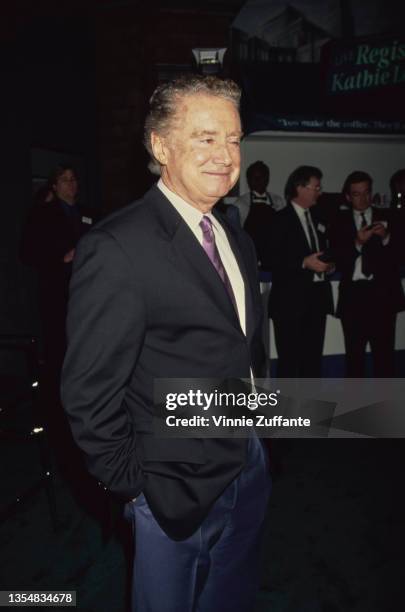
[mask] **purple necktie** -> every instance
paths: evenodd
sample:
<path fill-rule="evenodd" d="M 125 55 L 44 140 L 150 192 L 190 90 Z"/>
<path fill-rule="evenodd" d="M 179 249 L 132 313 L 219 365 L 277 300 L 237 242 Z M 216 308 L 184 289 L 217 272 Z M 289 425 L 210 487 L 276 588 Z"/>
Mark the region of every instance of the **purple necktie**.
<path fill-rule="evenodd" d="M 230 298 L 237 314 L 238 313 L 235 296 L 228 276 L 221 259 L 216 245 L 214 233 L 210 218 L 204 215 L 200 223 L 200 227 L 202 228 L 203 236 L 203 240 L 202 244 L 203 248 L 219 275 L 224 284 Z"/>

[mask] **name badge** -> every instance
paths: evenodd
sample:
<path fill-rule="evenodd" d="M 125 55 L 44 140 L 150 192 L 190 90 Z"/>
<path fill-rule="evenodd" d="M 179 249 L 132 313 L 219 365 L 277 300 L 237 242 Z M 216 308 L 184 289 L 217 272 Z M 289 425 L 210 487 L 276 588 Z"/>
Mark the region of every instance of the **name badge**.
<path fill-rule="evenodd" d="M 93 222 L 92 218 L 86 216 L 82 216 L 82 219 L 81 219 L 83 223 L 91 225 Z"/>
<path fill-rule="evenodd" d="M 319 223 L 318 222 L 317 229 L 318 231 L 322 233 L 325 233 L 326 232 L 326 228 L 323 224 Z"/>

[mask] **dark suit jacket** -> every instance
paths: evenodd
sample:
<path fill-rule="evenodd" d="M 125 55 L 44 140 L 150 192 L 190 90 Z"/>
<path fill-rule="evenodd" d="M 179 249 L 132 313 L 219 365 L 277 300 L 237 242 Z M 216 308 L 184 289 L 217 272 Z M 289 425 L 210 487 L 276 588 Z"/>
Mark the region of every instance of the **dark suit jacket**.
<path fill-rule="evenodd" d="M 75 247 L 81 236 L 89 229 L 89 225 L 83 222 L 82 212 L 76 207 L 71 210 L 77 213 L 68 215 L 66 211 L 68 205 L 56 198 L 50 202 L 42 202 L 33 206 L 29 212 L 26 223 L 24 227 L 21 248 L 21 256 L 23 261 L 29 265 L 40 267 L 51 267 L 60 262 L 68 251 Z"/>
<path fill-rule="evenodd" d="M 266 261 L 266 267 L 272 271 L 272 285 L 269 300 L 269 313 L 272 318 L 280 318 L 303 317 L 310 309 L 317 308 L 320 314 L 333 313 L 333 302 L 330 281 L 324 281 L 316 294 L 316 304 L 313 297 L 314 272 L 302 268 L 303 259 L 312 253 L 300 221 L 290 202 L 285 208 L 277 212 L 274 216 L 269 234 Z M 313 223 L 317 233 L 320 250 L 324 250 L 326 246 L 326 228 L 319 224 L 317 218 L 313 215 Z M 320 227 L 325 230 L 321 232 Z"/>
<path fill-rule="evenodd" d="M 265 203 L 261 203 L 257 204 L 251 204 L 249 213 L 244 224 L 244 229 L 251 237 L 255 246 L 258 259 L 261 263 L 262 270 L 265 270 L 264 261 L 265 259 L 269 233 L 273 219 L 276 213 L 272 207 Z"/>
<path fill-rule="evenodd" d="M 253 245 L 243 231 L 223 224 L 244 279 L 247 317 L 247 337 L 243 334 L 233 305 L 219 276 L 192 232 L 175 209 L 157 187 L 153 187 L 142 199 L 102 222 L 81 241 L 76 253 L 69 306 L 68 325 L 69 344 L 63 372 L 62 395 L 76 441 L 86 454 L 89 470 L 112 491 L 129 500 L 143 491 L 155 517 L 168 535 L 175 539 L 187 538 L 199 526 L 214 501 L 243 468 L 246 452 L 246 439 L 157 439 L 152 433 L 154 378 L 217 378 L 249 377 L 251 363 L 258 372 L 264 357 L 260 338 L 261 307 Z"/>
<path fill-rule="evenodd" d="M 373 299 L 368 306 L 378 312 L 397 312 L 405 308 L 405 301 L 400 278 L 398 263 L 398 255 L 399 247 L 394 232 L 388 245 L 383 246 L 381 240 L 378 236 L 374 236 L 362 247 L 362 256 L 366 263 L 367 271 L 373 274 L 373 280 L 369 281 L 373 290 Z M 355 263 L 359 253 L 355 246 L 355 242 L 357 231 L 354 221 L 352 209 L 339 211 L 330 230 L 330 245 L 335 255 L 337 268 L 341 275 L 341 279 L 339 287 L 339 295 L 336 316 L 341 317 L 346 315 L 353 316 L 355 307 L 353 290 L 355 284 L 352 280 L 354 271 Z M 390 229 L 390 220 L 389 211 L 378 209 L 372 209 L 372 221 L 386 220 Z"/>
<path fill-rule="evenodd" d="M 23 230 L 20 251 L 21 260 L 26 264 L 36 268 L 40 276 L 40 282 L 51 292 L 53 296 L 61 294 L 66 300 L 69 281 L 72 267 L 70 263 L 64 263 L 63 256 L 76 246 L 79 240 L 88 230 L 90 226 L 82 221 L 82 213 L 75 207 L 71 214 L 67 214 L 66 209 L 67 205 L 56 199 L 48 203 L 44 202 L 36 205 L 30 210 Z"/>
<path fill-rule="evenodd" d="M 80 238 L 91 226 L 83 221 L 82 212 L 75 208 L 71 209 L 58 199 L 48 203 L 44 202 L 36 204 L 30 211 L 23 229 L 20 250 L 21 261 L 26 264 L 37 269 L 38 274 L 40 306 L 45 356 L 48 365 L 60 373 L 65 347 L 65 325 L 69 283 L 72 270 L 72 263 L 63 261 L 64 257 L 71 249 L 75 248 Z"/>

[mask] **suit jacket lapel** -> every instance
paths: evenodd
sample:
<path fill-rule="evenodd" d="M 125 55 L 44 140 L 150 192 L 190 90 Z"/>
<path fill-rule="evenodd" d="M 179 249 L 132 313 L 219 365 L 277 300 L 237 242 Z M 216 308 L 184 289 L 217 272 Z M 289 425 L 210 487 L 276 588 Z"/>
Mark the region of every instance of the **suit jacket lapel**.
<path fill-rule="evenodd" d="M 312 252 L 309 246 L 305 232 L 303 228 L 300 220 L 291 203 L 289 203 L 288 206 L 289 213 L 291 217 L 293 223 L 295 227 L 295 232 L 297 236 L 296 248 L 298 252 L 308 255 Z"/>
<path fill-rule="evenodd" d="M 354 211 L 352 209 L 351 214 L 351 231 L 353 238 L 354 240 L 355 238 L 358 230 L 357 229 L 355 219 Z"/>
<path fill-rule="evenodd" d="M 237 329 L 241 331 L 238 317 L 230 298 L 222 281 L 198 240 L 177 211 L 158 188 L 154 187 L 149 193 L 153 196 L 153 200 L 160 223 L 161 230 L 160 237 L 169 244 L 168 257 L 172 259 L 174 266 L 193 284 L 201 291 L 201 287 L 216 306 L 232 323 Z"/>
<path fill-rule="evenodd" d="M 240 239 L 240 233 L 233 228 L 218 212 L 214 210 L 213 214 L 221 224 L 227 236 L 230 245 L 238 265 L 244 282 L 245 298 L 246 326 L 246 336 L 250 341 L 255 329 L 255 318 L 254 311 L 253 296 L 257 290 L 253 285 L 256 281 L 256 270 L 249 272 L 247 268 L 248 255 L 245 253 L 246 245 Z"/>

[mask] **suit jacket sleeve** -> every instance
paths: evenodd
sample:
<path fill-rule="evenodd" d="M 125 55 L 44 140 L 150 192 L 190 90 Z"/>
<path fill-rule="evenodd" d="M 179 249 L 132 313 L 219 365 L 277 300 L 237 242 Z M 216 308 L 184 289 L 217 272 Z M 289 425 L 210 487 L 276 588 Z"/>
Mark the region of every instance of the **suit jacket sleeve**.
<path fill-rule="evenodd" d="M 351 275 L 353 272 L 355 261 L 360 255 L 361 251 L 357 249 L 355 244 L 356 236 L 356 232 L 351 217 L 344 213 L 341 213 L 330 226 L 329 233 L 330 246 L 333 252 L 334 262 L 338 271 L 343 272 L 348 270 Z"/>
<path fill-rule="evenodd" d="M 125 390 L 142 347 L 145 330 L 145 310 L 141 291 L 136 287 L 133 267 L 121 247 L 109 233 L 96 229 L 89 233 L 78 246 L 74 262 L 74 272 L 71 283 L 67 328 L 68 348 L 62 375 L 62 398 L 76 442 L 85 453 L 89 471 L 108 488 L 129 499 L 139 494 L 143 486 L 143 478 L 136 454 L 136 439 L 132 423 L 125 408 Z"/>
<path fill-rule="evenodd" d="M 353 222 L 352 213 L 342 214 L 336 218 L 335 223 L 331 226 L 329 235 L 331 248 L 333 252 L 336 266 L 338 270 L 348 276 L 352 277 L 356 259 L 361 255 L 363 259 L 367 259 L 368 269 L 373 273 L 390 266 L 395 258 L 395 253 L 392 238 L 385 247 L 380 237 L 376 236 L 372 236 L 368 242 L 363 245 L 362 249 L 356 249 L 356 242 L 357 232 Z"/>
<path fill-rule="evenodd" d="M 290 221 L 286 216 L 287 212 L 283 210 L 275 214 L 271 226 L 268 243 L 266 264 L 276 278 L 289 279 L 308 277 L 308 281 L 313 279 L 313 272 L 303 268 L 303 259 L 309 252 L 305 254 L 297 243 L 297 234 L 294 227 L 292 229 Z"/>
<path fill-rule="evenodd" d="M 63 259 L 66 254 L 76 246 L 77 240 L 73 232 L 71 221 L 63 212 L 60 208 L 59 204 L 53 202 L 49 203 L 42 203 L 35 206 L 30 210 L 24 225 L 20 249 L 20 256 L 23 263 L 43 269 L 52 269 L 63 266 Z"/>

